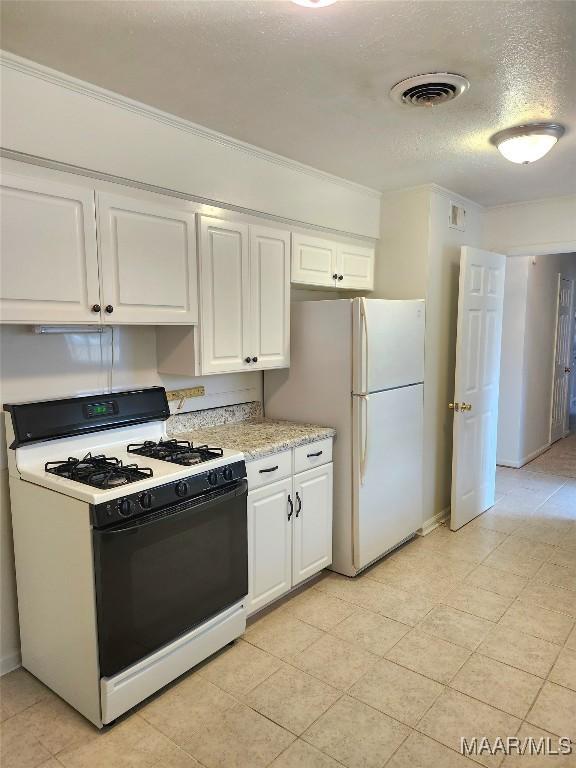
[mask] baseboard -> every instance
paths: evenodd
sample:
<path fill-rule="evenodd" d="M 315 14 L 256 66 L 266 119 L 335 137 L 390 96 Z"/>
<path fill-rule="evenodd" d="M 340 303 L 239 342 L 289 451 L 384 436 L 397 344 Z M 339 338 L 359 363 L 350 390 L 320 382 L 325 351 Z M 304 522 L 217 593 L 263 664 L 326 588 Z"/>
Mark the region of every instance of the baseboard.
<path fill-rule="evenodd" d="M 447 507 L 426 520 L 417 532 L 418 535 L 424 536 L 428 534 L 444 523 L 450 517 L 450 507 Z"/>
<path fill-rule="evenodd" d="M 19 652 L 16 652 L 0 657 L 0 676 L 8 673 L 21 666 L 21 656 Z"/>
<path fill-rule="evenodd" d="M 552 443 L 548 442 L 535 451 L 523 457 L 517 461 L 497 459 L 497 465 L 512 468 L 520 468 L 544 453 L 551 447 Z"/>

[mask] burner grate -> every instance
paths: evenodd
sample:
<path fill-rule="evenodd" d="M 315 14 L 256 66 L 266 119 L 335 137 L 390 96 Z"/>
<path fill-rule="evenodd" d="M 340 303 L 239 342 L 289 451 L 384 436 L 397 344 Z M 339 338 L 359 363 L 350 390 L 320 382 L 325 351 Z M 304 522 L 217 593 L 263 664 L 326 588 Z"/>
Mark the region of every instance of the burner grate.
<path fill-rule="evenodd" d="M 134 454 L 185 466 L 193 466 L 223 456 L 223 450 L 219 448 L 212 448 L 207 445 L 195 446 L 190 441 L 184 440 L 171 439 L 156 441 L 145 441 L 144 443 L 128 445 L 127 451 Z"/>
<path fill-rule="evenodd" d="M 46 462 L 45 471 L 74 481 L 102 489 L 111 489 L 153 476 L 152 468 L 140 467 L 136 464 L 124 465 L 122 461 L 114 457 L 108 457 L 104 455 L 93 456 L 89 453 L 81 459 L 70 457 L 66 460 Z"/>

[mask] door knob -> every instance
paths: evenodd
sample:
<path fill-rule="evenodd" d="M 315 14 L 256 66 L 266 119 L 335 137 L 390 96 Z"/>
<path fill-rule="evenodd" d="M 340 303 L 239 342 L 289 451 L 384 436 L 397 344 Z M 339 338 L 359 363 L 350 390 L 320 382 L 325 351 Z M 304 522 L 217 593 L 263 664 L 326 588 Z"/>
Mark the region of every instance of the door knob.
<path fill-rule="evenodd" d="M 469 404 L 463 403 L 461 403 L 460 408 L 461 411 L 471 411 L 472 409 L 472 404 L 468 403 Z"/>
<path fill-rule="evenodd" d="M 449 409 L 455 411 L 459 411 L 460 409 L 460 404 L 457 402 L 453 403 L 449 403 L 448 405 Z"/>

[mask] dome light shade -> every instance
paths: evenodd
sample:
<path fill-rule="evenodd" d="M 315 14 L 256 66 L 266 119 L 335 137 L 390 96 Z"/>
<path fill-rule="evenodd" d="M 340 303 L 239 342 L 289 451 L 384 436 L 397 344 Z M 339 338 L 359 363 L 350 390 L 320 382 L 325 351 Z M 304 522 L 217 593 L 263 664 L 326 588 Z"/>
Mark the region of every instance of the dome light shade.
<path fill-rule="evenodd" d="M 535 123 L 506 129 L 493 135 L 490 140 L 498 149 L 503 156 L 510 161 L 519 164 L 528 164 L 541 158 L 549 152 L 564 132 L 564 127 L 555 123 Z"/>
<path fill-rule="evenodd" d="M 338 0 L 292 0 L 292 2 L 298 5 L 309 8 L 314 8 L 325 7 L 333 4 Z"/>

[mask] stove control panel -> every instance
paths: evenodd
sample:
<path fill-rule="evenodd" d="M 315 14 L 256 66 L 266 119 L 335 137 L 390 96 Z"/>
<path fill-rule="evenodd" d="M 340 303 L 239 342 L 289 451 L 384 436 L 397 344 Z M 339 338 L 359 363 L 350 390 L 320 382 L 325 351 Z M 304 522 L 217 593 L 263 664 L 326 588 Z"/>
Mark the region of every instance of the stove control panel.
<path fill-rule="evenodd" d="M 246 477 L 246 470 L 244 461 L 239 461 L 218 468 L 202 472 L 162 485 L 156 486 L 145 491 L 138 491 L 107 502 L 95 505 L 91 509 L 93 526 L 97 528 L 105 527 L 169 507 L 177 505 L 189 498 L 195 498 L 225 487 L 229 483 L 237 481 Z"/>

